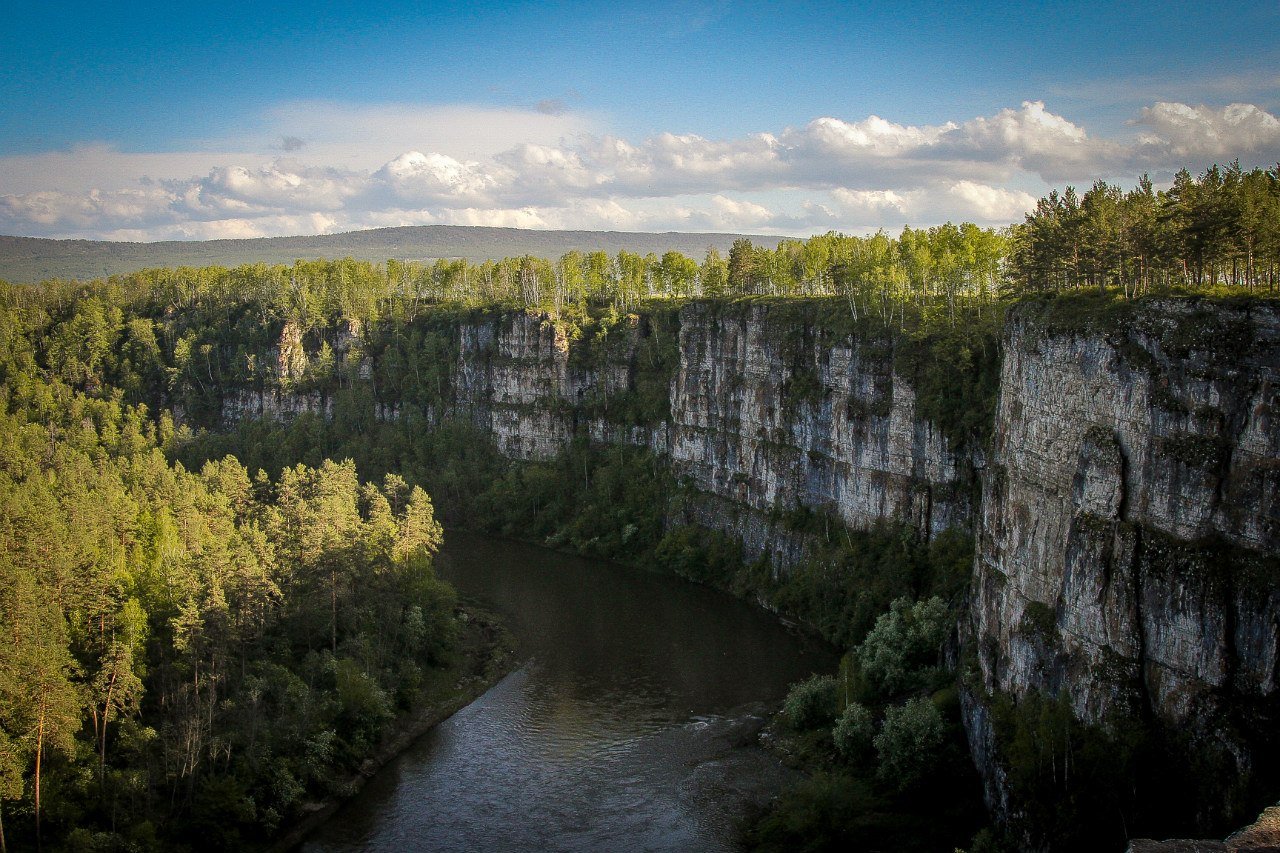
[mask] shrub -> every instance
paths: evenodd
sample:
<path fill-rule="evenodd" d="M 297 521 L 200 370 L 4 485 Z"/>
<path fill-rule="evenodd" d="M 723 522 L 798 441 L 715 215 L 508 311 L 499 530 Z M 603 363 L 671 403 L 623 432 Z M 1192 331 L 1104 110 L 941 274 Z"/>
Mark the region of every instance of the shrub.
<path fill-rule="evenodd" d="M 784 712 L 791 727 L 796 730 L 816 729 L 831 724 L 836 715 L 838 706 L 837 683 L 831 675 L 815 675 L 809 679 L 795 684 L 791 689 L 784 703 Z"/>
<path fill-rule="evenodd" d="M 887 694 L 899 692 L 912 684 L 918 671 L 936 664 L 939 650 L 949 629 L 948 608 L 941 598 L 935 596 L 929 599 L 912 603 L 905 597 L 893 601 L 888 612 L 882 614 L 857 651 L 857 657 L 863 674 L 875 687 Z"/>
<path fill-rule="evenodd" d="M 887 708 L 881 730 L 873 740 L 879 762 L 877 774 L 881 780 L 900 790 L 910 788 L 925 777 L 944 743 L 945 725 L 940 713 L 930 700 L 918 697 L 908 700 L 904 705 Z"/>
<path fill-rule="evenodd" d="M 374 678 L 363 672 L 356 661 L 346 658 L 338 658 L 333 663 L 336 690 L 340 704 L 342 717 L 351 727 L 354 734 L 358 737 L 372 738 L 382 725 L 393 716 L 390 700 Z"/>
<path fill-rule="evenodd" d="M 871 711 L 862 704 L 854 702 L 848 705 L 838 719 L 832 733 L 835 745 L 841 756 L 847 760 L 857 760 L 867 755 L 871 750 L 874 731 L 874 721 Z"/>

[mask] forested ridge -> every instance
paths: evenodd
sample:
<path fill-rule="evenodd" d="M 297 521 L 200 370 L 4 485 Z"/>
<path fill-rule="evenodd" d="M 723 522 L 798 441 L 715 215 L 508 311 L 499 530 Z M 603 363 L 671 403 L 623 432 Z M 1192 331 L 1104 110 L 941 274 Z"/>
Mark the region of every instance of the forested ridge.
<path fill-rule="evenodd" d="M 1180 175 L 1168 191 L 1107 187 L 1050 194 L 1024 222 L 1001 231 L 963 224 L 859 237 L 829 234 L 767 248 L 739 239 L 725 255 L 570 252 L 555 260 L 527 256 L 491 262 L 299 261 L 292 265 L 159 269 L 101 279 L 0 287 L 0 661 L 0 825 L 10 846 L 79 849 L 207 849 L 264 843 L 366 756 L 394 712 L 412 704 L 454 654 L 454 596 L 432 576 L 430 557 L 441 541 L 436 511 L 456 522 L 601 557 L 644 562 L 776 604 L 850 651 L 841 682 L 821 678 L 792 695 L 785 718 L 800 752 L 824 772 L 757 822 L 749 838 L 760 847 L 785 849 L 806 837 L 900 842 L 948 785 L 971 786 L 938 821 L 938 832 L 972 828 L 973 776 L 960 754 L 955 674 L 939 656 L 940 636 L 962 600 L 973 543 L 956 534 L 922 543 L 906 527 L 850 532 L 818 512 L 782 513 L 777 521 L 826 545 L 789 579 L 745 561 L 728 536 L 666 522 L 681 495 L 680 484 L 645 449 L 595 447 L 580 438 L 552 462 L 512 465 L 469 424 L 437 421 L 458 356 L 452 330 L 459 318 L 503 310 L 528 310 L 557 325 L 587 359 L 607 349 L 642 308 L 648 319 L 634 391 L 607 413 L 625 425 L 659 421 L 674 360 L 674 311 L 692 299 L 713 300 L 727 312 L 763 299 L 809 323 L 884 336 L 920 393 L 921 410 L 959 442 L 983 442 L 993 403 L 1001 313 L 1020 297 L 1050 302 L 1069 315 L 1154 294 L 1274 293 L 1280 268 L 1280 171 L 1230 168 Z M 222 424 L 222 398 L 234 387 L 320 394 L 333 404 L 325 416 Z M 1108 779 L 1107 742 L 1087 739 L 1046 705 L 1041 716 L 1089 748 L 1096 779 Z M 376 418 L 374 391 L 405 404 L 399 421 Z M 1047 819 L 1068 824 L 1079 805 L 1064 804 Z"/>
<path fill-rule="evenodd" d="M 16 282 L 34 282 L 55 277 L 86 279 L 130 272 L 144 267 L 233 266 L 249 263 L 287 264 L 298 258 L 353 258 L 379 262 L 389 257 L 406 259 L 465 258 L 474 262 L 520 255 L 556 256 L 574 248 L 604 248 L 640 252 L 676 249 L 696 253 L 713 244 L 726 251 L 738 234 L 706 234 L 540 230 L 479 226 L 434 225 L 430 226 L 403 226 L 309 236 L 173 241 L 148 243 L 0 236 L 0 278 Z M 773 245 L 779 238 L 756 236 L 753 241 Z"/>
<path fill-rule="evenodd" d="M 623 309 L 650 298 L 730 297 L 748 295 L 844 297 L 853 310 L 913 302 L 925 307 L 938 298 L 951 310 L 957 300 L 984 301 L 1024 294 L 1116 289 L 1128 297 L 1166 290 L 1208 291 L 1218 287 L 1271 292 L 1280 286 L 1280 167 L 1246 170 L 1235 164 L 1211 167 L 1197 177 L 1182 169 L 1168 189 L 1158 191 L 1144 174 L 1130 191 L 1099 181 L 1082 194 L 1071 187 L 1050 192 L 1021 222 L 1004 229 L 983 229 L 968 223 L 857 237 L 832 232 L 803 240 L 781 238 L 775 247 L 756 245 L 748 238 L 737 238 L 726 255 L 712 245 L 700 259 L 673 251 L 657 254 L 573 250 L 554 260 L 529 255 L 477 262 L 458 257 L 427 263 L 390 259 L 384 264 L 352 260 L 146 270 L 100 280 L 117 301 L 160 303 L 174 309 L 255 301 L 305 321 L 333 311 L 361 320 L 411 316 L 429 304 L 513 305 L 570 314 L 585 305 L 607 303 Z M 72 294 L 85 286 L 70 284 Z"/>

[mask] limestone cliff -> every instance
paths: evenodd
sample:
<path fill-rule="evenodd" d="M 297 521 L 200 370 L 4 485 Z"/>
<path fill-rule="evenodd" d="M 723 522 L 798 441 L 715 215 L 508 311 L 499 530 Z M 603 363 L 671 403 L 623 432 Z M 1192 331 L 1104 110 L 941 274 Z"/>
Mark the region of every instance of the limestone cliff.
<path fill-rule="evenodd" d="M 990 715 L 981 694 L 1020 697 L 1032 692 L 1067 696 L 1078 718 L 1091 723 L 1136 716 L 1180 732 L 1200 750 L 1225 756 L 1241 775 L 1250 772 L 1258 726 L 1273 726 L 1280 664 L 1280 579 L 1274 557 L 1280 544 L 1280 440 L 1276 376 L 1280 363 L 1280 314 L 1270 307 L 1209 306 L 1169 299 L 1090 328 L 1055 328 L 1028 306 L 1013 312 L 1007 325 L 991 462 L 984 476 L 969 624 L 979 683 L 966 708 L 971 740 L 994 806 L 1008 808 Z"/>
<path fill-rule="evenodd" d="M 695 519 L 740 536 L 752 557 L 768 554 L 779 567 L 800 559 L 802 545 L 766 521 L 771 511 L 805 507 L 830 513 L 857 530 L 884 520 L 910 521 L 925 537 L 952 526 L 969 526 L 971 513 L 970 467 L 953 452 L 937 427 L 917 414 L 912 385 L 895 373 L 892 337 L 861 339 L 790 321 L 763 304 L 728 312 L 711 303 L 696 303 L 679 310 L 673 360 L 661 391 L 664 418 L 638 423 L 628 420 L 627 397 L 635 395 L 644 365 L 643 340 L 654 334 L 651 318 L 634 316 L 588 356 L 574 358 L 589 343 L 571 342 L 551 319 L 521 313 L 496 316 L 460 327 L 453 407 L 493 437 L 502 453 L 516 459 L 550 459 L 577 434 L 598 442 L 625 441 L 665 454 L 676 473 L 705 498 L 688 509 Z"/>
<path fill-rule="evenodd" d="M 674 466 L 705 492 L 757 510 L 797 506 L 828 510 L 858 530 L 885 519 L 910 520 L 925 535 L 968 522 L 967 492 L 957 482 L 965 471 L 935 425 L 917 416 L 914 389 L 895 372 L 891 339 L 856 339 L 817 328 L 788 328 L 761 305 L 737 316 L 720 316 L 707 306 L 694 305 L 681 314 L 680 365 L 673 384 L 670 453 Z"/>

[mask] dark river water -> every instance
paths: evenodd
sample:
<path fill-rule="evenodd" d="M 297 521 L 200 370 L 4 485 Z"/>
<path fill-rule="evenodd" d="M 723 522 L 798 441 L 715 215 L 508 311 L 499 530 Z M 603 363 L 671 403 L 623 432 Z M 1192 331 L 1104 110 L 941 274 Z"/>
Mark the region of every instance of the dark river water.
<path fill-rule="evenodd" d="M 523 665 L 476 701 L 430 732 L 386 768 L 302 847 L 308 852 L 370 850 L 585 851 L 731 850 L 734 846 L 734 823 L 747 800 L 768 798 L 789 779 L 788 772 L 754 743 L 765 705 L 783 697 L 789 684 L 814 672 L 832 672 L 836 659 L 828 647 L 805 639 L 746 602 L 669 577 L 568 556 L 522 544 L 489 540 L 452 532 L 438 562 L 438 571 L 466 597 L 499 614 L 517 639 Z"/>

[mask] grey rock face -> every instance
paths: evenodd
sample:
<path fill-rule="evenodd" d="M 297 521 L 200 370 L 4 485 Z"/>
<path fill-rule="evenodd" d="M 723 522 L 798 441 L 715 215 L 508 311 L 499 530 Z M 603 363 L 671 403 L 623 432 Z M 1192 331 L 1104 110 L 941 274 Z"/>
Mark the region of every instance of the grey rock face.
<path fill-rule="evenodd" d="M 951 526 L 967 526 L 971 512 L 962 478 L 967 473 L 936 427 L 916 414 L 914 390 L 893 369 L 892 347 L 884 340 L 857 341 L 810 329 L 783 329 L 764 306 L 753 306 L 745 317 L 719 317 L 696 304 L 681 312 L 680 365 L 672 391 L 671 458 L 674 468 L 704 492 L 758 511 L 803 507 L 830 512 L 855 529 L 865 529 L 882 520 L 911 521 L 926 538 Z M 787 346 L 786 337 L 802 341 Z"/>
<path fill-rule="evenodd" d="M 763 519 L 771 510 L 803 507 L 830 512 L 854 528 L 865 529 L 882 520 L 909 520 L 926 536 L 971 522 L 969 473 L 933 424 L 916 416 L 914 390 L 893 371 L 893 351 L 885 341 L 835 339 L 815 329 L 784 329 L 763 305 L 733 317 L 719 315 L 697 303 L 680 311 L 679 360 L 669 391 L 670 420 L 649 427 L 615 423 L 602 416 L 586 417 L 583 403 L 609 400 L 634 388 L 633 362 L 639 329 L 633 324 L 628 345 L 614 349 L 612 357 L 590 367 L 577 366 L 570 356 L 571 344 L 550 318 L 512 313 L 462 328 L 455 384 L 456 405 L 476 426 L 491 433 L 503 455 L 524 460 L 550 459 L 579 433 L 602 445 L 621 441 L 667 455 L 675 471 L 703 494 L 730 503 L 738 512 L 726 513 L 714 500 L 692 510 L 694 520 L 738 536 L 752 558 L 767 554 L 782 568 L 803 558 L 803 543 Z"/>
<path fill-rule="evenodd" d="M 1247 734 L 1230 736 L 1216 727 L 1239 698 L 1266 699 L 1274 694 L 1280 669 L 1280 584 L 1262 568 L 1280 544 L 1280 422 L 1275 417 L 1280 356 L 1280 317 L 1273 308 L 1200 310 L 1188 302 L 1170 301 L 1149 306 L 1121 328 L 1109 331 L 1050 332 L 1015 311 L 1006 334 L 991 467 L 985 475 L 971 601 L 971 637 L 983 690 L 1020 697 L 1032 691 L 1065 692 L 1080 720 L 1102 722 L 1112 714 L 1148 714 L 1165 725 L 1216 744 L 1245 772 L 1251 761 Z M 971 744 L 990 744 L 993 733 L 978 701 L 966 707 Z M 998 807 L 1003 793 L 995 758 L 975 746 L 974 754 L 988 781 L 988 797 Z"/>
<path fill-rule="evenodd" d="M 460 353 L 453 387 L 457 414 L 467 417 L 476 426 L 492 435 L 502 455 L 521 460 L 546 460 L 555 457 L 573 438 L 578 420 L 575 409 L 592 395 L 608 396 L 628 389 L 629 359 L 634 347 L 625 348 L 618 359 L 597 368 L 570 364 L 570 345 L 563 328 L 545 315 L 512 313 L 460 327 Z M 594 433 L 605 439 L 648 445 L 657 440 L 645 430 L 609 431 L 603 423 L 594 425 Z"/>
<path fill-rule="evenodd" d="M 804 559 L 809 542 L 773 520 L 775 511 L 806 507 L 863 530 L 883 521 L 910 523 L 925 538 L 952 527 L 973 531 L 978 544 L 964 640 L 976 659 L 976 686 L 962 701 L 971 751 L 987 782 L 989 803 L 1003 812 L 1007 790 L 987 695 L 1065 694 L 1081 720 L 1101 723 L 1115 714 L 1142 714 L 1226 753 L 1243 773 L 1253 760 L 1247 732 L 1226 733 L 1222 714 L 1240 701 L 1272 700 L 1280 682 L 1280 582 L 1267 574 L 1280 543 L 1280 313 L 1267 306 L 1244 308 L 1173 300 L 1146 304 L 1120 326 L 1071 330 L 1044 328 L 1030 310 L 1014 310 L 1007 325 L 990 461 L 958 455 L 935 424 L 920 415 L 915 389 L 897 372 L 890 338 L 837 336 L 764 305 L 725 307 L 699 303 L 683 307 L 665 417 L 632 424 L 617 406 L 637 390 L 637 361 L 649 320 L 635 316 L 613 328 L 611 346 L 589 358 L 551 317 L 514 312 L 459 321 L 450 384 L 425 423 L 461 417 L 492 436 L 502 454 L 517 460 L 550 460 L 575 438 L 648 447 L 700 494 L 683 517 L 741 540 L 749 560 L 767 556 L 779 574 Z M 284 391 L 308 366 L 300 330 L 285 327 L 275 358 L 276 390 L 230 393 L 223 399 L 225 419 L 332 412 L 327 398 Z M 349 324 L 337 335 L 335 352 L 358 352 L 362 330 Z M 378 418 L 401 417 L 400 400 L 379 399 Z M 972 502 L 981 476 L 981 506 Z"/>

